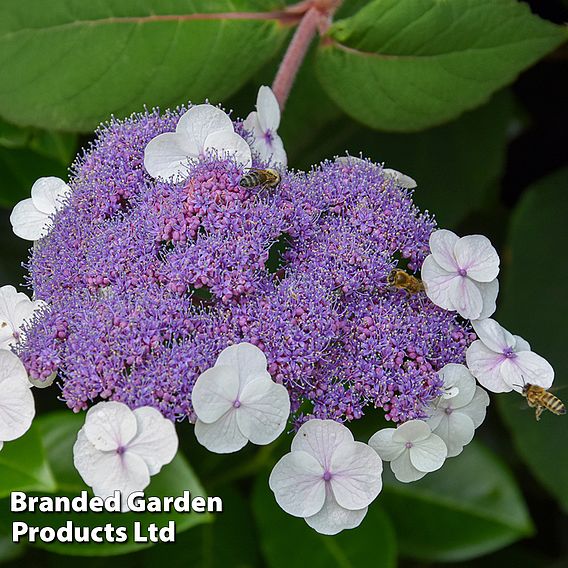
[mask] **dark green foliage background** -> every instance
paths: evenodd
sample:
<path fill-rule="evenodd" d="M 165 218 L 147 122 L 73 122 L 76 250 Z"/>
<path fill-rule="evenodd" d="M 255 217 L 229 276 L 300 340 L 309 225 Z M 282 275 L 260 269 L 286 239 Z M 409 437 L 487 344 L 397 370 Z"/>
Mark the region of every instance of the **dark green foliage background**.
<path fill-rule="evenodd" d="M 359 153 L 413 176 L 419 183 L 415 201 L 435 214 L 440 225 L 462 234 L 482 233 L 490 237 L 502 255 L 501 292 L 496 319 L 523 337 L 555 366 L 558 395 L 568 400 L 568 361 L 566 357 L 568 173 L 568 54 L 566 40 L 567 0 L 345 0 L 324 38 L 314 43 L 302 67 L 284 112 L 281 128 L 291 167 L 302 169 L 336 155 Z M 34 391 L 39 417 L 24 438 L 7 444 L 0 453 L 0 564 L 11 566 L 154 566 L 161 562 L 171 568 L 389 567 L 422 568 L 433 566 L 559 568 L 568 565 L 568 418 L 545 415 L 538 425 L 517 394 L 492 395 L 488 416 L 472 444 L 437 472 L 414 484 L 401 484 L 385 471 L 385 486 L 360 528 L 332 537 L 322 537 L 278 508 L 266 483 L 271 466 L 290 446 L 286 435 L 267 448 L 248 447 L 237 455 L 215 456 L 198 446 L 188 423 L 178 427 L 183 452 L 154 479 L 148 492 L 155 495 L 178 494 L 184 490 L 223 497 L 226 511 L 219 515 L 175 517 L 179 531 L 175 545 L 13 545 L 9 535 L 13 519 L 57 527 L 67 516 L 10 515 L 7 496 L 14 488 L 38 494 L 75 494 L 85 487 L 72 466 L 71 446 L 83 418 L 65 410 L 54 389 Z M 49 0 L 2 0 L 0 16 L 0 284 L 23 285 L 27 244 L 13 236 L 8 219 L 11 206 L 27 196 L 34 180 L 47 174 L 63 177 L 76 152 L 87 145 L 98 122 L 155 105 L 164 107 L 207 98 L 243 117 L 252 109 L 259 84 L 270 84 L 294 28 L 266 20 L 224 21 L 152 21 L 149 15 L 184 15 L 235 11 L 262 12 L 284 8 L 279 0 Z M 75 515 L 72 520 L 79 525 L 130 524 L 135 515 Z M 379 415 L 370 413 L 352 427 L 357 438 L 364 441 L 383 424 Z M 137 515 L 145 523 L 166 523 L 169 515 Z"/>

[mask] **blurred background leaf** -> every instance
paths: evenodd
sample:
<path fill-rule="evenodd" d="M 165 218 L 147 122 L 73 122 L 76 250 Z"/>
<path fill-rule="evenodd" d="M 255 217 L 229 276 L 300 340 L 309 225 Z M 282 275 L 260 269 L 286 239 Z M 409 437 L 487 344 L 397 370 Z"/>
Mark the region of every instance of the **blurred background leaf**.
<path fill-rule="evenodd" d="M 397 482 L 389 471 L 385 476 L 385 487 L 381 496 L 381 502 L 393 522 L 402 555 L 429 561 L 458 561 L 486 554 L 533 533 L 533 526 L 519 489 L 507 468 L 488 450 L 474 442 L 466 447 L 460 456 L 448 460 L 441 469 L 414 483 L 404 484 Z"/>
<path fill-rule="evenodd" d="M 414 131 L 445 122 L 487 101 L 492 93 L 514 80 L 517 74 L 567 39 L 566 30 L 533 16 L 528 8 L 515 0 L 454 0 L 450 2 L 435 0 L 375 0 L 364 7 L 352 17 L 333 24 L 318 51 L 317 64 L 318 76 L 331 98 L 351 117 L 374 128 L 397 131 Z"/>
<path fill-rule="evenodd" d="M 338 566 L 344 568 L 355 568 L 361 566 L 372 566 L 376 568 L 390 568 L 396 566 L 396 543 L 394 531 L 388 518 L 377 502 L 373 503 L 361 525 L 356 530 L 343 532 L 333 537 L 319 534 L 309 527 L 303 519 L 290 516 L 279 507 L 268 485 L 268 474 L 260 474 L 257 479 L 254 490 L 253 499 L 254 510 L 260 532 L 261 545 L 270 568 L 286 568 L 308 564 L 313 568 L 326 568 L 332 566 Z"/>
<path fill-rule="evenodd" d="M 257 12 L 273 10 L 281 6 L 280 2 L 269 0 L 199 0 L 189 3 L 185 0 L 130 0 L 126 2 L 85 2 L 81 0 L 51 0 L 47 11 L 43 0 L 5 0 L 0 5 L 0 74 L 3 79 L 0 85 L 0 115 L 13 123 L 72 131 L 90 131 L 111 115 L 124 116 L 146 105 L 172 107 L 190 100 L 218 102 L 235 92 L 277 51 L 288 32 L 286 28 L 271 20 L 218 20 L 187 19 L 189 15 L 203 13 L 225 13 L 234 11 Z M 165 21 L 158 17 L 173 14 L 173 19 Z"/>
<path fill-rule="evenodd" d="M 563 327 L 568 310 L 567 286 L 568 270 L 566 263 L 566 226 L 568 218 L 568 168 L 553 174 L 533 186 L 526 192 L 516 208 L 512 219 L 506 253 L 509 259 L 503 287 L 503 299 L 498 312 L 499 320 L 512 332 L 528 339 L 532 349 L 549 360 L 555 369 L 555 393 L 568 403 L 568 361 L 566 357 L 566 332 Z M 499 408 L 509 428 L 516 447 L 535 477 L 558 499 L 564 510 L 568 512 L 568 452 L 565 447 L 568 436 L 568 419 L 545 412 L 538 424 L 534 419 L 534 410 L 520 411 L 526 404 L 521 397 L 499 395 Z"/>
<path fill-rule="evenodd" d="M 0 455 L 0 499 L 9 496 L 11 491 L 23 491 L 52 492 L 56 487 L 52 472 L 47 462 L 41 437 L 41 426 L 35 421 L 25 435 L 14 441 L 5 443 Z"/>

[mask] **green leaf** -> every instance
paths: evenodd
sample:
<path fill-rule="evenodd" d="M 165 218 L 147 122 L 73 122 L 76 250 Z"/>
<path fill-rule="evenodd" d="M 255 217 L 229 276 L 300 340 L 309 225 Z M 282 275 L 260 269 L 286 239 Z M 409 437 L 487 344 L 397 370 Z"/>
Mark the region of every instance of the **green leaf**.
<path fill-rule="evenodd" d="M 554 384 L 556 395 L 568 402 L 568 362 L 566 358 L 566 334 L 562 331 L 568 314 L 566 287 L 568 268 L 565 263 L 566 221 L 568 217 L 568 168 L 557 172 L 534 185 L 523 195 L 514 212 L 510 228 L 506 256 L 510 261 L 506 269 L 502 290 L 502 301 L 497 318 L 506 328 L 528 340 L 533 350 L 548 359 L 555 369 L 556 377 Z M 515 446 L 535 477 L 558 499 L 568 513 L 568 455 L 564 448 L 564 442 L 568 437 L 568 418 L 545 412 L 539 423 L 535 421 L 533 410 L 520 411 L 527 406 L 523 399 L 513 393 L 497 395 L 501 413 L 512 434 Z"/>
<path fill-rule="evenodd" d="M 290 516 L 278 506 L 268 486 L 267 475 L 260 475 L 255 485 L 253 500 L 253 507 L 261 537 L 261 546 L 269 568 L 285 568 L 308 565 L 312 568 L 326 568 L 333 566 L 344 568 L 354 568 L 367 565 L 376 568 L 390 568 L 396 566 L 396 543 L 393 529 L 388 518 L 377 503 L 372 504 L 362 524 L 357 529 L 347 530 L 335 536 L 321 535 L 307 525 L 303 519 Z"/>
<path fill-rule="evenodd" d="M 59 161 L 26 148 L 7 149 L 0 146 L 0 169 L 2 173 L 0 180 L 0 207 L 12 208 L 18 201 L 30 197 L 31 186 L 39 177 L 52 176 L 67 178 L 67 168 Z"/>
<path fill-rule="evenodd" d="M 82 0 L 51 0 L 48 4 L 43 0 L 4 0 L 0 5 L 0 115 L 17 124 L 73 131 L 88 131 L 112 115 L 125 116 L 147 105 L 173 106 L 192 100 L 200 102 L 206 99 L 216 103 L 236 91 L 277 51 L 288 31 L 274 20 L 252 19 L 227 19 L 221 16 L 204 19 L 201 14 L 219 14 L 231 12 L 266 12 L 278 8 L 281 4 L 275 0 L 169 0 L 131 0 L 120 2 L 86 2 Z"/>
<path fill-rule="evenodd" d="M 510 473 L 496 457 L 476 442 L 467 446 L 460 456 L 448 460 L 441 469 L 414 483 L 402 484 L 385 472 L 385 488 L 379 498 L 393 522 L 400 545 L 401 554 L 427 561 L 459 561 L 489 553 L 532 533 L 532 524 L 518 488 Z"/>
<path fill-rule="evenodd" d="M 14 520 L 26 522 L 30 526 L 50 526 L 56 529 L 71 521 L 77 526 L 96 527 L 110 523 L 115 527 L 122 526 L 127 527 L 129 538 L 127 543 L 76 543 L 32 543 L 37 546 L 61 554 L 84 556 L 106 556 L 123 554 L 146 548 L 152 545 L 133 542 L 132 538 L 134 521 L 142 522 L 142 535 L 149 524 L 154 523 L 159 527 L 166 526 L 169 521 L 174 521 L 177 534 L 194 526 L 211 521 L 211 515 L 192 512 L 188 513 L 107 513 L 52 513 L 30 512 L 4 515 L 0 520 L 0 525 L 9 531 L 11 524 Z M 43 433 L 46 451 L 55 476 L 56 486 L 51 489 L 59 494 L 74 497 L 87 488 L 80 479 L 73 465 L 72 448 L 78 432 L 84 421 L 84 415 L 75 415 L 69 411 L 55 413 L 40 417 L 37 421 L 38 427 Z M 181 496 L 184 490 L 190 490 L 192 498 L 196 496 L 205 496 L 205 492 L 199 481 L 182 454 L 178 453 L 172 462 L 164 467 L 160 473 L 152 478 L 151 484 L 145 491 L 146 496 Z M 8 503 L 0 503 L 3 510 L 8 510 Z"/>
<path fill-rule="evenodd" d="M 39 432 L 40 428 L 34 423 L 24 436 L 12 442 L 5 442 L 3 448 L 0 452 L 0 498 L 8 496 L 11 491 L 45 491 L 49 492 L 55 490 L 55 481 L 47 461 Z"/>
<path fill-rule="evenodd" d="M 566 30 L 533 16 L 527 6 L 514 0 L 375 0 L 351 18 L 338 21 L 332 26 L 320 46 L 317 63 L 318 76 L 331 98 L 352 117 L 376 129 L 399 131 L 414 131 L 445 122 L 487 101 L 492 93 L 513 81 L 520 72 L 562 43 L 567 37 Z"/>

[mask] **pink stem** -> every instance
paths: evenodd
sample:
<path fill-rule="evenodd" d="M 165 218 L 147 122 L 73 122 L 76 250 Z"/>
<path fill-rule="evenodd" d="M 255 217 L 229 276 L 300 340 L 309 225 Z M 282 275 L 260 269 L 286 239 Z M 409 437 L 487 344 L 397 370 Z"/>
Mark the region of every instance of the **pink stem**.
<path fill-rule="evenodd" d="M 313 6 L 306 11 L 297 28 L 285 54 L 273 83 L 272 88 L 278 102 L 281 110 L 283 110 L 295 78 L 311 42 L 317 31 L 322 19 L 322 12 Z"/>

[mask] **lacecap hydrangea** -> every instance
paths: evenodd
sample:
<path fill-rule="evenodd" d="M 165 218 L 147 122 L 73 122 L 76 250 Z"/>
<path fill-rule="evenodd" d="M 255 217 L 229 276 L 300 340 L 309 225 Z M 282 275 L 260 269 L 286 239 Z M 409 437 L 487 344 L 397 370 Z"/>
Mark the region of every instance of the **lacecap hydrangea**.
<path fill-rule="evenodd" d="M 248 342 L 264 351 L 272 380 L 285 386 L 290 395 L 292 419 L 297 427 L 310 418 L 350 421 L 361 417 L 368 409 L 383 408 L 386 418 L 398 423 L 426 416 L 427 405 L 441 394 L 442 381 L 437 372 L 449 363 L 465 363 L 465 351 L 476 336 L 456 314 L 434 305 L 423 293 L 412 295 L 388 285 L 387 278 L 394 266 L 417 272 L 429 252 L 429 239 L 436 222 L 413 204 L 411 190 L 403 188 L 378 163 L 348 158 L 325 162 L 306 173 L 280 169 L 281 181 L 276 188 L 240 186 L 243 169 L 229 157 L 210 151 L 202 159 L 189 162 L 184 179 L 153 179 L 144 168 L 144 149 L 157 135 L 173 131 L 186 108 L 170 112 L 148 112 L 102 126 L 92 144 L 73 164 L 65 205 L 55 213 L 50 233 L 35 244 L 29 262 L 29 282 L 36 297 L 49 305 L 31 325 L 19 353 L 31 378 L 42 381 L 58 372 L 62 399 L 76 412 L 101 399 L 122 402 L 132 408 L 152 406 L 169 419 L 196 421 L 191 395 L 196 378 L 213 365 L 221 350 L 234 343 Z M 246 140 L 250 135 L 239 120 L 233 126 Z M 253 153 L 253 168 L 270 165 Z"/>

